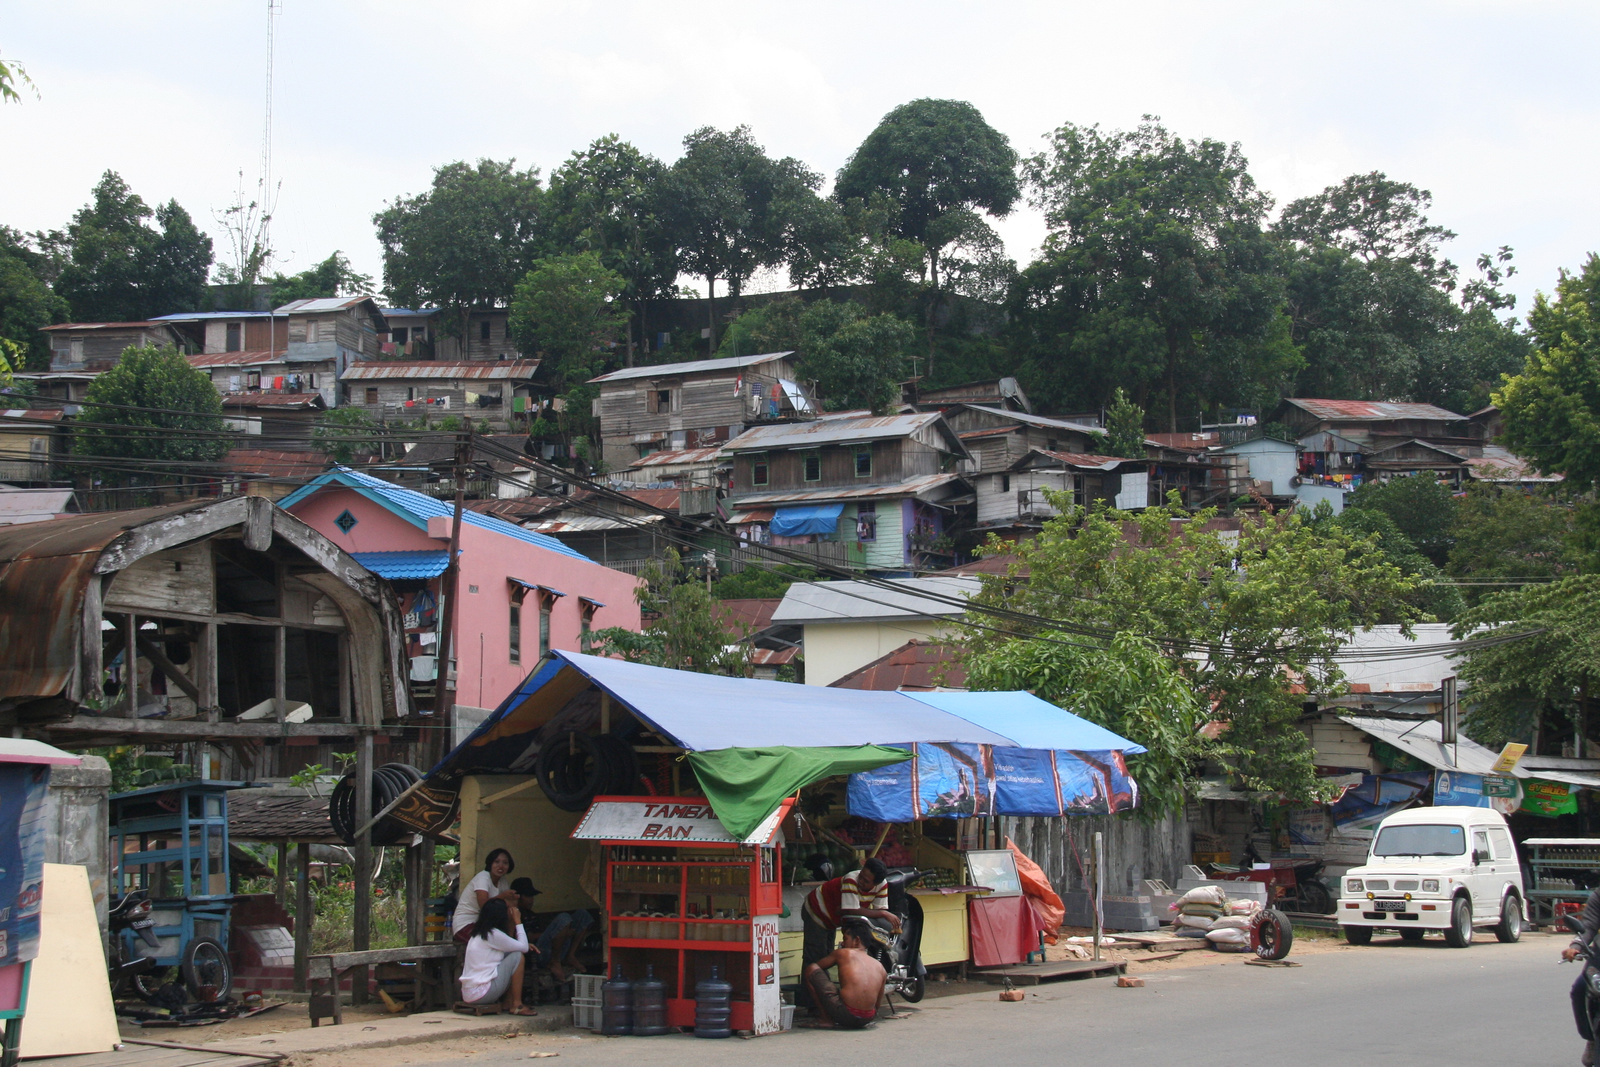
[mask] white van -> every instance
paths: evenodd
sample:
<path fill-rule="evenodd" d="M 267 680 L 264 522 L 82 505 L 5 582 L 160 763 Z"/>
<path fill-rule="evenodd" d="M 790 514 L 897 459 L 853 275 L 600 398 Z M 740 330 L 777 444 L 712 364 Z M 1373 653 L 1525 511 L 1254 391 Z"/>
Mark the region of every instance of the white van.
<path fill-rule="evenodd" d="M 1516 942 L 1523 926 L 1523 886 L 1520 866 L 1505 818 L 1493 809 L 1461 806 L 1414 807 L 1389 815 L 1378 825 L 1366 865 L 1350 869 L 1342 878 L 1336 915 L 1350 944 L 1368 945 L 1375 929 L 1395 929 L 1405 940 L 1421 940 L 1429 930 L 1441 931 L 1452 947 L 1467 947 L 1475 927 L 1492 927 L 1500 942 Z"/>

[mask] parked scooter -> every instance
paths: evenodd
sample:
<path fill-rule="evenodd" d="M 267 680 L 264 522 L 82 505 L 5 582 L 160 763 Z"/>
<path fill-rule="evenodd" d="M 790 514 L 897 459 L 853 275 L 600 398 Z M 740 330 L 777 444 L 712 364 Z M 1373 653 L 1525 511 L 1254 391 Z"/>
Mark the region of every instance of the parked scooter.
<path fill-rule="evenodd" d="M 923 925 L 923 913 L 920 903 L 908 891 L 930 873 L 910 868 L 890 868 L 887 877 L 887 910 L 899 918 L 901 924 L 899 932 L 888 935 L 885 944 L 869 946 L 869 950 L 884 967 L 886 974 L 885 993 L 897 994 L 909 1003 L 919 1002 L 925 994 L 926 970 L 922 962 L 920 947 Z"/>
<path fill-rule="evenodd" d="M 126 894 L 110 908 L 108 919 L 110 937 L 109 974 L 114 997 L 138 996 L 146 1001 L 155 996 L 163 981 L 164 967 L 158 967 L 154 959 L 149 956 L 132 954 L 132 938 L 137 937 L 150 948 L 159 950 L 161 946 L 153 931 L 155 921 L 151 914 L 152 904 L 146 891 L 140 890 Z"/>
<path fill-rule="evenodd" d="M 1592 1034 L 1600 1034 L 1600 945 L 1593 939 L 1578 942 L 1580 957 L 1583 964 L 1583 983 L 1586 995 L 1585 1004 Z M 1581 939 L 1584 932 L 1583 926 L 1578 916 L 1568 913 L 1564 918 L 1564 923 L 1569 930 Z"/>

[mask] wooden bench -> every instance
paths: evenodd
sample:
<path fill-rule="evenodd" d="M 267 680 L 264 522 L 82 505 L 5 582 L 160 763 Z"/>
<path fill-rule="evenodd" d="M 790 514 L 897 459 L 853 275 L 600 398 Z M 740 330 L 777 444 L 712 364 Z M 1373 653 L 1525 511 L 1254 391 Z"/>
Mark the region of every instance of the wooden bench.
<path fill-rule="evenodd" d="M 317 1027 L 321 1019 L 331 1017 L 336 1025 L 342 1023 L 342 1000 L 338 985 L 344 974 L 354 968 L 389 963 L 409 963 L 415 965 L 413 1011 L 428 1005 L 444 1008 L 453 1003 L 454 965 L 459 947 L 452 942 L 446 941 L 394 948 L 312 955 L 307 958 L 307 972 L 310 995 L 308 1004 L 311 1026 Z"/>

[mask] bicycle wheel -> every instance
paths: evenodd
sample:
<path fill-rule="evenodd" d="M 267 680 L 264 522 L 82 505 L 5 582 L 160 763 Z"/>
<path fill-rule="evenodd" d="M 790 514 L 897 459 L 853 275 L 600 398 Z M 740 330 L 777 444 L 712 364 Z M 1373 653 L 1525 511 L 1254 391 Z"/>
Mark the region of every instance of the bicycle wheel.
<path fill-rule="evenodd" d="M 192 999 L 202 1003 L 226 1001 L 231 991 L 232 974 L 227 952 L 217 941 L 209 938 L 195 938 L 185 949 L 180 971 L 185 985 Z"/>

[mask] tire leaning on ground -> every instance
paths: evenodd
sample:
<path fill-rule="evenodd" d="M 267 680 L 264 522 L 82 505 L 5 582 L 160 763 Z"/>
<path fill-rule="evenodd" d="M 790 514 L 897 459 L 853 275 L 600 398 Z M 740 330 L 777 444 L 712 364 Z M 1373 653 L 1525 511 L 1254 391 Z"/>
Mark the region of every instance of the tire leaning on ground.
<path fill-rule="evenodd" d="M 202 1003 L 210 1002 L 219 1003 L 226 1001 L 231 990 L 232 976 L 228 954 L 221 944 L 211 938 L 196 938 L 189 943 L 182 957 L 181 973 L 191 998 Z"/>
<path fill-rule="evenodd" d="M 1268 909 L 1260 922 L 1256 954 L 1263 960 L 1281 960 L 1287 956 L 1293 943 L 1293 927 L 1287 916 L 1275 909 Z"/>
<path fill-rule="evenodd" d="M 1445 930 L 1445 938 L 1448 945 L 1454 948 L 1466 948 L 1471 944 L 1473 932 L 1471 905 L 1465 897 L 1457 897 L 1452 901 L 1451 918 L 1451 926 Z"/>
<path fill-rule="evenodd" d="M 1522 914 L 1520 901 L 1514 894 L 1508 894 L 1502 904 L 1501 919 L 1494 929 L 1497 939 L 1503 943 L 1514 943 L 1520 940 L 1522 929 Z"/>
<path fill-rule="evenodd" d="M 1356 926 L 1346 925 L 1342 927 L 1347 943 L 1356 946 L 1362 946 L 1370 944 L 1373 936 L 1373 928 L 1366 926 Z"/>

